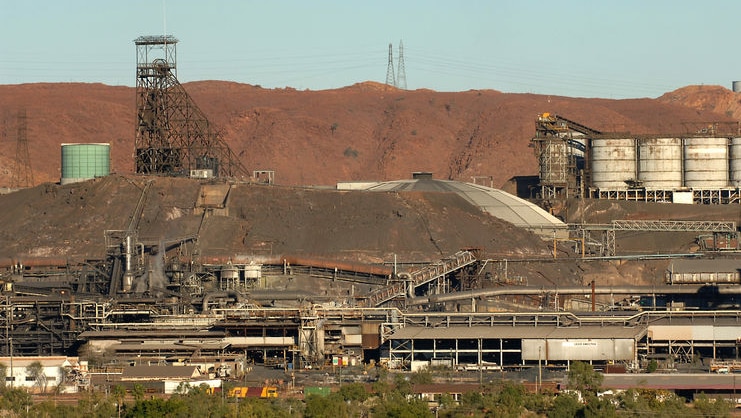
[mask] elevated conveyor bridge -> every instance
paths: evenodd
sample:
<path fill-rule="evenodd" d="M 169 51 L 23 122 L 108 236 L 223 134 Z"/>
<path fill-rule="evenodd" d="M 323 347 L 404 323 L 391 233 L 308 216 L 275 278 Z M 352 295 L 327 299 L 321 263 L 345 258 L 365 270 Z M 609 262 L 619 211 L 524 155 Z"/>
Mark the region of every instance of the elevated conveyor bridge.
<path fill-rule="evenodd" d="M 414 289 L 415 288 L 443 277 L 453 272 L 461 269 L 476 262 L 476 258 L 472 252 L 466 250 L 460 251 L 449 257 L 440 260 L 411 273 L 402 275 L 403 280 L 373 291 L 364 302 L 364 307 L 377 307 L 390 300 L 397 297 L 406 295 L 408 288 Z"/>

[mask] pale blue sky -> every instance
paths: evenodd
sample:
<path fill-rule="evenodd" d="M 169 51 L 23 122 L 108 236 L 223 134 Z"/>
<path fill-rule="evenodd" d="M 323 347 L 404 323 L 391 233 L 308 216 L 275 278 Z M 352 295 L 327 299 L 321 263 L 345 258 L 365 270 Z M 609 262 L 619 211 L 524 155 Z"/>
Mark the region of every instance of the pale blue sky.
<path fill-rule="evenodd" d="M 272 88 L 289 87 L 314 90 L 337 88 L 364 81 L 386 82 L 388 44 L 393 42 L 395 59 L 399 42 L 403 39 L 407 85 L 409 89 L 426 88 L 439 91 L 482 89 L 578 97 L 628 98 L 656 96 L 690 84 L 718 84 L 730 88 L 732 81 L 741 79 L 741 24 L 741 1 L 735 0 L 565 0 L 553 1 L 525 0 L 314 0 L 0 0 L 0 85 L 39 82 L 85 82 L 135 86 L 135 37 L 168 33 L 177 38 L 178 79 L 182 82 L 201 80 L 226 80 Z"/>

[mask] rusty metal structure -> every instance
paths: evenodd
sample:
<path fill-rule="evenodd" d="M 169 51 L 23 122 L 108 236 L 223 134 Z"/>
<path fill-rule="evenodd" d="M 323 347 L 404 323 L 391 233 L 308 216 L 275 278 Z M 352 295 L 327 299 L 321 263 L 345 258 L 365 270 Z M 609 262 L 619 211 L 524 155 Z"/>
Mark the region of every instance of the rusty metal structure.
<path fill-rule="evenodd" d="M 247 172 L 211 122 L 188 94 L 177 78 L 176 47 L 178 40 L 170 35 L 158 36 L 142 36 L 135 40 L 137 52 L 136 91 L 137 121 L 135 147 L 135 169 L 137 173 L 170 176 L 216 177 L 233 177 L 248 176 Z"/>
<path fill-rule="evenodd" d="M 35 184 L 34 180 L 33 171 L 31 167 L 31 160 L 29 155 L 28 142 L 28 137 L 27 114 L 26 109 L 20 109 L 17 115 L 17 134 L 16 149 L 15 168 L 13 171 L 13 186 L 19 188 L 31 187 Z"/>

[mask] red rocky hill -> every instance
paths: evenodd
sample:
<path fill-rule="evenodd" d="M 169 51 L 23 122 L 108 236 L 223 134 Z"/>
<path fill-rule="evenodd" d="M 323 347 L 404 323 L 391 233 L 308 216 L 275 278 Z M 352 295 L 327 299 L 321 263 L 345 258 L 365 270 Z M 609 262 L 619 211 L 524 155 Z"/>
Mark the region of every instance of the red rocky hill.
<path fill-rule="evenodd" d="M 488 90 L 447 93 L 425 90 L 403 91 L 370 81 L 335 90 L 301 91 L 290 89 L 264 89 L 258 86 L 216 81 L 202 81 L 183 85 L 194 101 L 223 133 L 226 140 L 249 170 L 274 170 L 276 183 L 284 185 L 333 185 L 339 181 L 362 180 L 384 180 L 408 178 L 413 171 L 431 171 L 437 178 L 470 181 L 473 176 L 490 176 L 496 188 L 512 177 L 537 174 L 537 160 L 529 145 L 534 132 L 534 119 L 542 112 L 556 113 L 598 130 L 640 133 L 679 133 L 699 124 L 713 121 L 734 122 L 741 116 L 738 95 L 719 86 L 691 86 L 651 99 L 609 100 L 506 93 Z M 16 163 L 18 131 L 16 115 L 24 108 L 27 115 L 27 139 L 35 183 L 56 182 L 60 175 L 60 144 L 110 142 L 112 151 L 112 171 L 124 174 L 132 173 L 135 130 L 135 88 L 95 84 L 59 84 L 0 85 L 0 114 L 2 125 L 0 147 L 0 186 L 11 186 Z"/>

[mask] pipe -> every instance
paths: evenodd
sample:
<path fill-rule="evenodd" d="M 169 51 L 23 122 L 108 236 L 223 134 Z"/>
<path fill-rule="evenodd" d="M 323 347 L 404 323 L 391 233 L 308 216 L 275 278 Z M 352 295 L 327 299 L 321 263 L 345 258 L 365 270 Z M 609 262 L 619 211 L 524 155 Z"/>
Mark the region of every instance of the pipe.
<path fill-rule="evenodd" d="M 131 269 L 132 263 L 132 255 L 131 240 L 131 236 L 127 234 L 125 241 L 125 266 L 126 272 L 131 272 L 132 268 Z"/>
<path fill-rule="evenodd" d="M 243 301 L 241 295 L 235 291 L 221 291 L 219 292 L 212 292 L 203 297 L 202 308 L 203 313 L 208 311 L 208 305 L 212 298 L 232 297 L 239 303 Z"/>
<path fill-rule="evenodd" d="M 551 289 L 540 287 L 505 286 L 492 289 L 484 289 L 465 291 L 412 299 L 407 301 L 407 305 L 418 305 L 447 302 L 473 298 L 478 298 L 503 295 L 538 295 L 552 292 L 558 294 L 567 294 L 572 295 L 587 294 L 591 291 L 583 286 L 575 286 Z M 672 286 L 665 285 L 663 286 L 624 286 L 595 288 L 594 294 L 648 294 L 652 295 L 661 294 L 694 294 L 705 288 L 712 288 L 719 294 L 741 294 L 741 286 L 676 285 Z"/>
<path fill-rule="evenodd" d="M 596 312 L 596 299 L 595 295 L 596 289 L 595 284 L 595 280 L 591 280 L 591 308 L 592 312 Z"/>

